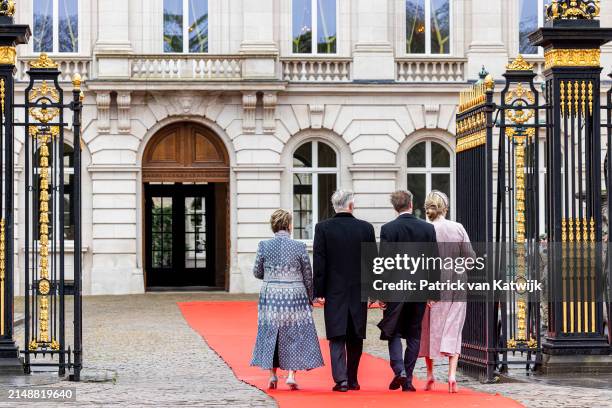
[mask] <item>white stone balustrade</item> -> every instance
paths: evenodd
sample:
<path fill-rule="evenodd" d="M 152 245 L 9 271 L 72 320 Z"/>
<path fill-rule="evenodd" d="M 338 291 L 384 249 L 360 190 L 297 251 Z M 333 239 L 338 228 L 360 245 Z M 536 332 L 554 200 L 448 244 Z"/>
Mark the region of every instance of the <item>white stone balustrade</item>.
<path fill-rule="evenodd" d="M 351 59 L 347 58 L 330 58 L 323 57 L 319 58 L 285 58 L 281 60 L 282 66 L 282 79 L 286 81 L 295 82 L 347 82 L 351 81 Z"/>
<path fill-rule="evenodd" d="M 211 55 L 201 56 L 168 54 L 170 55 L 138 55 L 130 57 L 131 67 L 131 77 L 135 80 L 145 80 L 166 79 L 171 80 L 190 79 L 213 80 L 242 80 L 242 66 L 243 56 L 219 56 Z"/>
<path fill-rule="evenodd" d="M 396 82 L 413 82 L 442 83 L 465 82 L 466 78 L 465 72 L 467 59 L 430 59 L 404 58 L 396 60 Z"/>
<path fill-rule="evenodd" d="M 83 82 L 91 78 L 91 58 L 77 57 L 52 56 L 53 61 L 57 62 L 60 73 L 60 81 L 65 82 L 70 82 L 74 74 L 78 74 L 81 75 Z M 17 68 L 16 81 L 28 81 L 27 73 L 30 61 L 35 60 L 39 57 L 19 57 L 17 63 Z"/>

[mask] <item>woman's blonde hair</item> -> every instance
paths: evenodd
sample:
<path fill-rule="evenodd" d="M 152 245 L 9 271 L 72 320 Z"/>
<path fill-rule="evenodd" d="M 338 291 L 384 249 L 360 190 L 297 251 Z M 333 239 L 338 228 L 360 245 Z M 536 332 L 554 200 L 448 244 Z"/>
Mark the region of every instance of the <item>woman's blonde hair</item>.
<path fill-rule="evenodd" d="M 287 211 L 282 209 L 278 209 L 272 214 L 270 220 L 271 228 L 274 233 L 281 231 L 289 231 L 292 221 L 292 217 L 291 213 Z"/>
<path fill-rule="evenodd" d="M 427 216 L 430 221 L 436 220 L 439 216 L 445 216 L 448 210 L 449 206 L 449 201 L 447 196 L 443 192 L 436 190 L 432 190 L 427 196 L 424 204 Z"/>

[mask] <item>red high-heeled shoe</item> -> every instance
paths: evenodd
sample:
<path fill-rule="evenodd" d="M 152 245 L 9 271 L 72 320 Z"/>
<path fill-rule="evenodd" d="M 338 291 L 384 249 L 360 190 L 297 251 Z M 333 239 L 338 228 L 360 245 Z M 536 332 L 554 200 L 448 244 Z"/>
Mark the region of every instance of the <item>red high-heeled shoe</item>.
<path fill-rule="evenodd" d="M 456 380 L 449 380 L 448 384 L 449 392 L 450 393 L 457 393 L 458 391 L 457 383 Z"/>
<path fill-rule="evenodd" d="M 434 389 L 435 380 L 433 378 L 431 379 L 427 379 L 427 381 L 424 389 L 425 391 L 429 391 Z"/>

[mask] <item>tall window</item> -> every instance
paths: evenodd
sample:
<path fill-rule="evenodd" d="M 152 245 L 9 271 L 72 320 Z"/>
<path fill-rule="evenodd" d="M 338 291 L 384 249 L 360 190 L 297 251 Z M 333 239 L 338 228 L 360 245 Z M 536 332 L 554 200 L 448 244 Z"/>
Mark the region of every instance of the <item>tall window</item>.
<path fill-rule="evenodd" d="M 330 199 L 333 192 L 337 189 L 338 167 L 336 152 L 326 143 L 319 141 L 310 141 L 301 145 L 295 152 L 293 156 L 293 227 L 295 239 L 313 239 L 314 226 L 318 222 L 333 216 L 334 212 Z"/>
<path fill-rule="evenodd" d="M 452 171 L 450 154 L 448 150 L 440 144 L 433 141 L 424 141 L 417 144 L 411 148 L 407 155 L 407 186 L 414 196 L 414 215 L 419 217 L 425 219 L 424 203 L 426 195 L 432 190 L 438 190 L 444 192 L 452 202 L 451 191 L 451 177 Z"/>
<path fill-rule="evenodd" d="M 164 52 L 181 53 L 201 53 L 208 52 L 208 0 L 164 0 L 164 12 L 163 16 L 164 28 Z"/>
<path fill-rule="evenodd" d="M 451 27 L 450 8 L 450 0 L 406 0 L 406 54 L 450 54 Z"/>
<path fill-rule="evenodd" d="M 337 52 L 337 0 L 293 0 L 292 7 L 292 12 L 293 52 L 307 54 L 313 53 L 326 54 L 333 54 Z"/>
<path fill-rule="evenodd" d="M 519 0 L 519 53 L 524 54 L 538 54 L 538 48 L 529 44 L 528 35 L 536 30 L 544 24 L 544 11 L 546 6 L 550 4 L 551 0 Z"/>
<path fill-rule="evenodd" d="M 78 15 L 78 0 L 33 0 L 33 42 L 34 52 L 46 52 L 50 53 L 59 52 L 73 53 L 78 51 L 78 36 L 79 32 Z"/>

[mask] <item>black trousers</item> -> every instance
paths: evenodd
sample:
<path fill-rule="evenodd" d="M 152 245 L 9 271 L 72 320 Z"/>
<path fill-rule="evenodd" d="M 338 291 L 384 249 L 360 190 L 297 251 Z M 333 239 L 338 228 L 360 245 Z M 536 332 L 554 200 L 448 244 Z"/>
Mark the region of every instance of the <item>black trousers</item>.
<path fill-rule="evenodd" d="M 421 328 L 421 324 L 425 310 L 425 303 L 410 303 L 404 305 L 401 318 L 404 329 L 406 340 L 406 348 L 404 352 L 400 333 L 393 338 L 389 339 L 388 344 L 390 363 L 395 375 L 405 375 L 410 383 L 412 382 L 413 373 L 420 349 Z"/>
<path fill-rule="evenodd" d="M 347 329 L 347 335 L 336 337 L 329 339 L 330 353 L 333 379 L 337 383 L 346 382 L 350 385 L 354 385 L 358 383 L 358 369 L 363 349 L 363 339 L 357 335 L 350 314 L 349 315 Z"/>
<path fill-rule="evenodd" d="M 411 383 L 414 369 L 418 357 L 420 346 L 420 339 L 416 338 L 406 338 L 406 347 L 405 352 L 403 352 L 402 339 L 398 336 L 388 340 L 388 346 L 390 358 L 390 364 L 396 376 L 402 375 L 407 377 L 408 382 Z"/>

